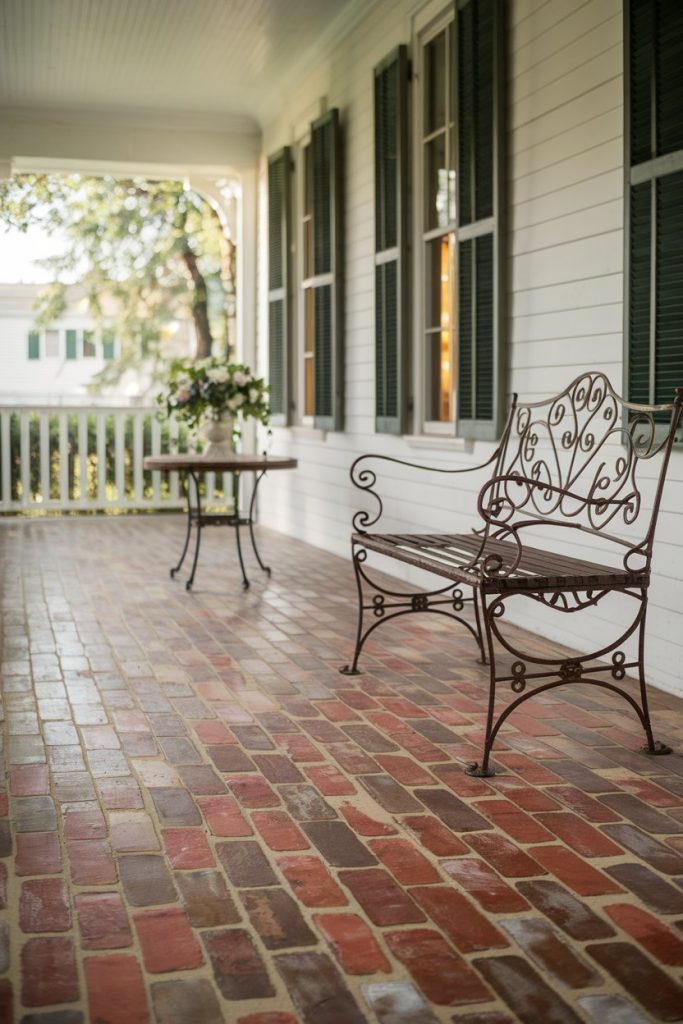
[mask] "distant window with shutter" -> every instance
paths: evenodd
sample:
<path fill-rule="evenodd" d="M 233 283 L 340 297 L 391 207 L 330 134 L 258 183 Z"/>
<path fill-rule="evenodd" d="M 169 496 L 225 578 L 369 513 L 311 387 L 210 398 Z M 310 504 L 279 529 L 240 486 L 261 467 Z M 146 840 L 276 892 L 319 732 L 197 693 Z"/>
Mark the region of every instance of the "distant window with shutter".
<path fill-rule="evenodd" d="M 628 0 L 625 6 L 626 76 L 626 216 L 625 390 L 633 402 L 654 404 L 670 402 L 674 387 L 683 386 L 683 159 L 683 5 L 677 0 Z"/>
<path fill-rule="evenodd" d="M 312 124 L 310 145 L 311 263 L 312 274 L 307 283 L 310 292 L 313 354 L 312 360 L 314 425 L 323 429 L 341 430 L 343 421 L 343 384 L 342 287 L 342 171 L 338 109 L 333 109 Z M 310 314 L 307 305 L 306 318 Z"/>
<path fill-rule="evenodd" d="M 83 358 L 94 358 L 96 355 L 95 332 L 91 330 L 83 330 Z"/>
<path fill-rule="evenodd" d="M 407 380 L 409 296 L 407 251 L 408 243 L 408 183 L 407 179 L 408 73 L 407 47 L 401 45 L 374 69 L 375 199 L 375 357 L 376 429 L 381 432 L 402 433 L 405 428 L 407 408 Z"/>
<path fill-rule="evenodd" d="M 104 329 L 102 336 L 102 357 L 104 361 L 112 361 L 115 357 L 115 336 L 113 331 L 109 329 Z"/>
<path fill-rule="evenodd" d="M 268 338 L 270 399 L 272 421 L 275 425 L 288 423 L 290 408 L 290 261 L 291 239 L 291 187 L 290 182 L 291 156 L 290 149 L 286 147 L 268 159 Z"/>
<path fill-rule="evenodd" d="M 27 356 L 29 360 L 40 360 L 40 336 L 38 332 L 33 331 L 28 333 L 28 341 Z"/>
<path fill-rule="evenodd" d="M 67 329 L 65 333 L 66 341 L 66 360 L 73 360 L 77 359 L 77 332 L 73 329 Z"/>
<path fill-rule="evenodd" d="M 422 360 L 423 392 L 419 401 L 425 431 L 434 433 L 455 432 L 462 438 L 495 439 L 499 434 L 503 409 L 503 228 L 504 168 L 503 163 L 504 0 L 455 0 L 451 13 L 420 36 L 420 90 L 418 109 L 421 184 L 421 248 L 423 356 Z"/>

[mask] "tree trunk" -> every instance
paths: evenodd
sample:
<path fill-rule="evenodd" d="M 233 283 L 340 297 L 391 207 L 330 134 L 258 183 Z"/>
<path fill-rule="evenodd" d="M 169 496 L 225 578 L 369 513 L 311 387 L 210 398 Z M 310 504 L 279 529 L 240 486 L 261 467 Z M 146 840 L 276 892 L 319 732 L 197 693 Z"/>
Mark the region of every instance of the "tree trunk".
<path fill-rule="evenodd" d="M 186 248 L 183 252 L 183 259 L 194 285 L 194 298 L 192 306 L 192 314 L 197 336 L 197 350 L 196 355 L 199 360 L 211 356 L 213 342 L 208 315 L 207 289 L 205 280 L 198 267 L 196 257 L 190 248 Z"/>

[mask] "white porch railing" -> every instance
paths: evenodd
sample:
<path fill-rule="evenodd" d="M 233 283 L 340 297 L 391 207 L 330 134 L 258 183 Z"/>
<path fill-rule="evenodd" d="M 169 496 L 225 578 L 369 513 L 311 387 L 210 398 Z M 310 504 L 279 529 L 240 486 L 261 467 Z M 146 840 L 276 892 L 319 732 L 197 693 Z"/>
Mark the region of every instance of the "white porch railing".
<path fill-rule="evenodd" d="M 0 512 L 47 511 L 170 509 L 184 506 L 184 498 L 177 474 L 145 471 L 143 465 L 144 456 L 193 449 L 187 428 L 173 420 L 160 423 L 153 407 L 18 406 L 2 405 L 0 409 Z M 223 499 L 222 474 L 206 473 L 204 482 L 205 500 Z"/>

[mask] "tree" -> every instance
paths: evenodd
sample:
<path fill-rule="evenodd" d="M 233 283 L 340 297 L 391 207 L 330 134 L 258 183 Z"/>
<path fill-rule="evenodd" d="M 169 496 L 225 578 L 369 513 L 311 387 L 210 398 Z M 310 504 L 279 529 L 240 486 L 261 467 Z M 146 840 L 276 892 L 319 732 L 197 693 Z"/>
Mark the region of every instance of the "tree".
<path fill-rule="evenodd" d="M 235 310 L 234 271 L 234 245 L 226 234 L 217 211 L 207 200 L 178 181 L 33 174 L 24 174 L 0 184 L 0 222 L 23 231 L 36 224 L 48 233 L 60 232 L 69 243 L 63 254 L 43 261 L 56 278 L 40 295 L 37 311 L 37 324 L 47 326 L 63 313 L 67 300 L 67 284 L 78 282 L 84 289 L 92 317 L 100 324 L 111 321 L 120 339 L 121 355 L 114 370 L 115 377 L 144 359 L 159 360 L 159 341 L 165 327 L 180 314 L 191 314 L 196 329 L 198 358 L 229 351 Z"/>

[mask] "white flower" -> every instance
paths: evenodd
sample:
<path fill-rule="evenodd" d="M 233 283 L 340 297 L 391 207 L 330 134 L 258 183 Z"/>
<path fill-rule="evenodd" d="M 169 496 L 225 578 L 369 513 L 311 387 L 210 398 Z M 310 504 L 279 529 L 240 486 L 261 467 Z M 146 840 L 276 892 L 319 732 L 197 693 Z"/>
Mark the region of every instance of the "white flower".
<path fill-rule="evenodd" d="M 247 383 L 249 379 L 248 375 L 241 371 L 237 371 L 233 373 L 233 379 L 234 383 L 238 386 L 242 386 Z"/>
<path fill-rule="evenodd" d="M 250 388 L 249 393 L 249 402 L 253 404 L 257 402 L 259 398 L 260 394 L 259 389 L 255 388 Z"/>
<path fill-rule="evenodd" d="M 245 403 L 246 399 L 244 395 L 240 393 L 236 394 L 232 400 L 235 404 L 235 408 L 239 408 L 241 406 Z"/>
<path fill-rule="evenodd" d="M 232 411 L 236 411 L 239 406 L 240 402 L 237 400 L 243 396 L 236 396 L 227 400 L 227 407 Z"/>
<path fill-rule="evenodd" d="M 221 384 L 227 382 L 229 378 L 228 370 L 224 367 L 208 368 L 206 375 L 209 380 L 215 383 Z"/>

